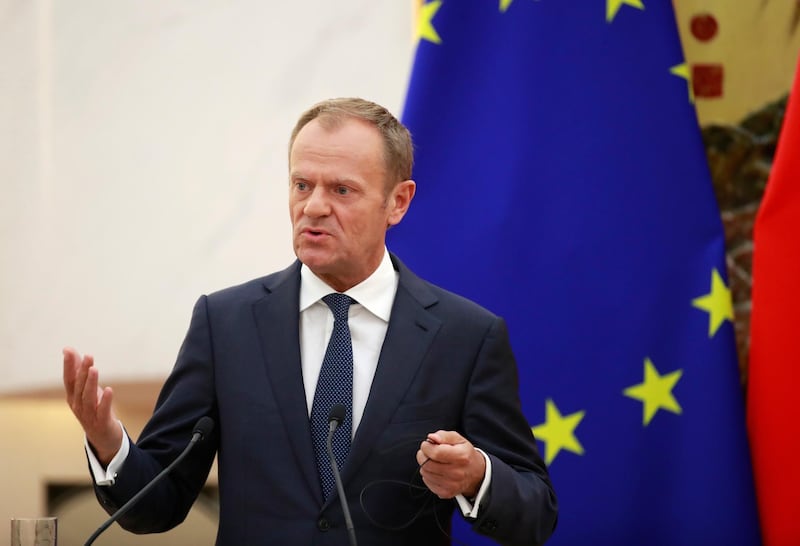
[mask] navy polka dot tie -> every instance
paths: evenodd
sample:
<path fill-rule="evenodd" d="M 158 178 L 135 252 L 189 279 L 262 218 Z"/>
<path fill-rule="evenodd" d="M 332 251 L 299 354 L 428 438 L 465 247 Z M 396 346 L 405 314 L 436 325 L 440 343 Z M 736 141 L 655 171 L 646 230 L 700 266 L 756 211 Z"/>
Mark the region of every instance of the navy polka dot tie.
<path fill-rule="evenodd" d="M 334 316 L 334 324 L 332 334 L 324 358 L 317 384 L 311 414 L 311 426 L 317 465 L 324 497 L 326 500 L 335 488 L 335 482 L 326 449 L 326 442 L 329 429 L 329 414 L 332 407 L 337 404 L 342 404 L 346 409 L 346 417 L 334 433 L 332 440 L 332 447 L 338 468 L 342 468 L 350 448 L 352 429 L 353 362 L 352 345 L 348 322 L 349 306 L 356 301 L 346 295 L 338 293 L 326 295 L 323 300 L 330 308 Z"/>

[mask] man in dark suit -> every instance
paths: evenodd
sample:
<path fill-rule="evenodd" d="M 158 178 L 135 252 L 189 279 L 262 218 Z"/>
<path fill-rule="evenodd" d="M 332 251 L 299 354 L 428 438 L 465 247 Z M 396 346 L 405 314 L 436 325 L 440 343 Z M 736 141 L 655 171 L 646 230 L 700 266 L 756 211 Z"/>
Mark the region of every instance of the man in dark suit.
<path fill-rule="evenodd" d="M 408 131 L 384 107 L 359 99 L 337 99 L 319 103 L 301 116 L 290 138 L 290 206 L 296 262 L 283 271 L 199 298 L 174 369 L 164 386 L 153 415 L 136 444 L 129 439 L 112 411 L 112 389 L 100 387 L 91 356 L 81 357 L 73 348 L 64 349 L 64 380 L 69 405 L 85 430 L 87 450 L 99 500 L 111 514 L 179 454 L 199 417 L 210 415 L 218 426 L 176 470 L 120 521 L 124 528 L 141 533 L 165 531 L 182 522 L 205 481 L 216 453 L 219 458 L 220 516 L 217 544 L 347 545 L 341 499 L 332 484 L 323 438 L 332 404 L 340 401 L 347 412 L 333 442 L 357 536 L 362 544 L 400 545 L 449 544 L 449 517 L 457 508 L 475 529 L 502 544 L 542 544 L 553 532 L 557 515 L 555 495 L 519 401 L 516 366 L 503 320 L 477 305 L 418 278 L 385 248 L 385 231 L 400 222 L 414 197 L 412 144 Z"/>

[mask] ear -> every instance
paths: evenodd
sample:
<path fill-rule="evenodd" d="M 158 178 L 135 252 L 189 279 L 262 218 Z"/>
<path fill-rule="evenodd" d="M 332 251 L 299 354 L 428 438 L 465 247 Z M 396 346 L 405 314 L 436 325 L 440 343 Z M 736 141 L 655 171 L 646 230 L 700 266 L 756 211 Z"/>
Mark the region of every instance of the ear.
<path fill-rule="evenodd" d="M 388 217 L 387 220 L 388 227 L 396 225 L 400 222 L 406 213 L 415 194 L 416 185 L 413 180 L 405 180 L 396 185 L 390 194 L 387 200 Z"/>

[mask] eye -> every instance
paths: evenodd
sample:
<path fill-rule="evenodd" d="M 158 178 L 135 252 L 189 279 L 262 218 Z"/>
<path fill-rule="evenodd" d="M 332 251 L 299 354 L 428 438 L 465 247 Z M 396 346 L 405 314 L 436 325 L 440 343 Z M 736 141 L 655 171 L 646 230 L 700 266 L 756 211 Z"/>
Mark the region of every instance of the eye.
<path fill-rule="evenodd" d="M 346 195 L 350 193 L 350 189 L 346 186 L 337 186 L 335 190 L 335 192 L 339 195 Z"/>
<path fill-rule="evenodd" d="M 295 184 L 295 188 L 299 191 L 306 191 L 309 187 L 308 183 L 303 181 L 296 181 Z"/>

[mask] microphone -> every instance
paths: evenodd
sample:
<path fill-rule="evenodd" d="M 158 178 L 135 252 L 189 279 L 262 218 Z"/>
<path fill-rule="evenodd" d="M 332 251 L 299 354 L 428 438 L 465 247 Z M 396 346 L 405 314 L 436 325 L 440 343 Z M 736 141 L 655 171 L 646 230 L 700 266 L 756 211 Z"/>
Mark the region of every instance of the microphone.
<path fill-rule="evenodd" d="M 352 546 L 357 546 L 356 538 L 353 524 L 350 512 L 340 474 L 332 448 L 332 438 L 335 431 L 344 419 L 346 414 L 346 408 L 341 404 L 335 404 L 330 410 L 328 419 L 329 423 L 329 429 L 326 442 L 326 449 L 338 492 L 341 502 L 350 544 Z"/>
<path fill-rule="evenodd" d="M 177 458 L 149 482 L 135 495 L 130 499 L 93 533 L 85 543 L 84 546 L 90 546 L 99 536 L 103 532 L 126 513 L 148 492 L 183 460 L 197 443 L 203 440 L 214 429 L 214 420 L 207 416 L 202 416 L 194 426 L 192 437 L 188 444 Z"/>

